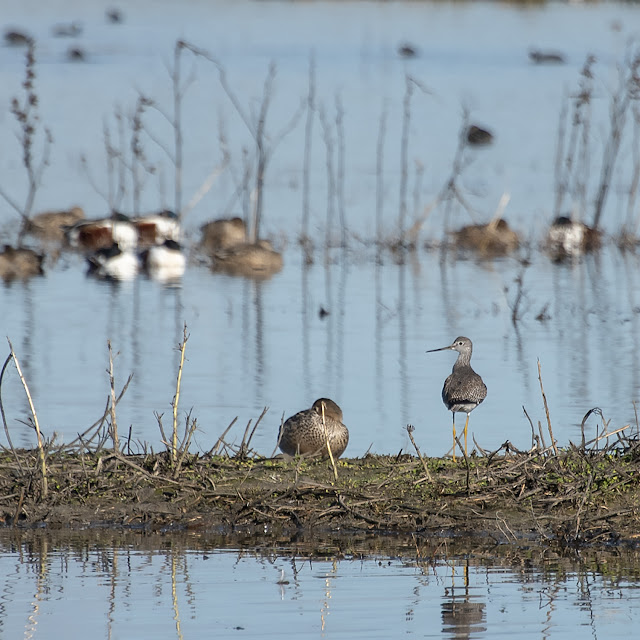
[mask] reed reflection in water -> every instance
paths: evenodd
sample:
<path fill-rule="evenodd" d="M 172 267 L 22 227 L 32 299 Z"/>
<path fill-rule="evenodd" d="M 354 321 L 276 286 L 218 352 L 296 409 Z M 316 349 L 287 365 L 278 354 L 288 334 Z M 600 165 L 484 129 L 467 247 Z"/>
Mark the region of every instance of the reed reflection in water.
<path fill-rule="evenodd" d="M 239 419 L 230 436 L 239 441 L 249 420 L 255 421 L 265 406 L 270 407 L 251 444 L 259 454 L 270 455 L 275 445 L 281 416 L 295 413 L 318 397 L 332 397 L 343 408 L 351 439 L 346 455 L 355 458 L 369 451 L 386 454 L 412 450 L 404 426 L 414 424 L 417 443 L 427 455 L 445 455 L 449 450 L 449 417 L 439 398 L 443 378 L 449 373 L 450 363 L 429 361 L 424 352 L 464 334 L 474 336 L 474 360 L 488 387 L 488 395 L 472 425 L 473 436 L 485 450 L 496 450 L 507 438 L 518 448 L 530 447 L 531 429 L 521 410 L 524 405 L 535 423 L 544 418 L 536 366 L 539 358 L 554 429 L 560 447 L 579 437 L 582 417 L 591 408 L 598 405 L 613 425 L 636 424 L 633 404 L 640 390 L 640 365 L 638 257 L 609 248 L 576 264 L 552 265 L 542 256 L 534 256 L 522 275 L 526 300 L 517 323 L 510 322 L 515 282 L 523 268 L 515 261 L 488 263 L 471 260 L 440 261 L 437 253 L 418 251 L 400 265 L 383 253 L 381 261 L 338 251 L 333 262 L 307 265 L 294 248 L 287 253 L 283 271 L 270 281 L 252 281 L 212 273 L 195 265 L 186 272 L 181 286 L 167 287 L 143 278 L 121 285 L 87 280 L 71 261 L 43 279 L 3 287 L 2 306 L 13 311 L 3 317 L 3 331 L 11 340 L 25 369 L 45 438 L 57 431 L 67 442 L 98 419 L 108 394 L 106 343 L 110 340 L 116 353 L 115 368 L 118 387 L 133 373 L 131 384 L 118 406 L 119 423 L 130 426 L 133 440 L 159 446 L 160 436 L 153 412 L 167 411 L 174 393 L 178 361 L 176 351 L 186 321 L 189 335 L 181 400 L 185 413 L 191 409 L 200 427 L 194 446 L 207 451 L 234 418 Z M 15 446 L 34 446 L 32 430 L 19 421 L 30 414 L 18 378 L 9 371 L 3 379 L 2 399 Z M 536 319 L 544 309 L 549 319 Z"/>
<path fill-rule="evenodd" d="M 573 638 L 578 627 L 594 638 L 621 637 L 630 634 L 640 621 L 637 556 L 599 553 L 607 568 L 606 576 L 591 568 L 590 563 L 558 558 L 550 560 L 543 554 L 495 549 L 459 555 L 448 553 L 441 540 L 419 542 L 437 554 L 416 556 L 409 546 L 386 556 L 378 540 L 378 552 L 331 553 L 332 542 L 321 556 L 299 543 L 291 547 L 281 542 L 279 553 L 217 548 L 223 537 L 96 532 L 57 534 L 17 532 L 0 536 L 0 635 L 9 638 L 84 638 L 89 625 L 94 636 L 113 638 L 197 638 L 216 630 L 217 637 L 230 637 L 240 631 L 243 637 L 316 637 L 321 634 L 337 637 L 387 638 L 404 634 L 451 638 L 491 638 L 498 634 L 523 637 Z"/>

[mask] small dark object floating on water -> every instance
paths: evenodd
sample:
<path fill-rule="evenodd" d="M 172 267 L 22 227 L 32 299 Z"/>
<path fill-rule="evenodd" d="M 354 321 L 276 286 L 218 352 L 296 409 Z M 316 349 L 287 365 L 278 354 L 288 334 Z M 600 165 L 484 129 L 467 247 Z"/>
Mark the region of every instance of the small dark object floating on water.
<path fill-rule="evenodd" d="M 476 125 L 470 125 L 467 131 L 467 142 L 471 145 L 487 145 L 492 143 L 494 138 L 493 134 L 489 131 Z"/>
<path fill-rule="evenodd" d="M 115 7 L 111 7 L 106 10 L 105 14 L 107 21 L 113 24 L 120 24 L 124 21 L 124 17 L 122 11 Z"/>
<path fill-rule="evenodd" d="M 562 53 L 555 51 L 544 51 L 535 49 L 529 50 L 529 59 L 535 64 L 564 64 L 566 61 L 565 57 Z"/>
<path fill-rule="evenodd" d="M 33 42 L 33 38 L 25 32 L 21 31 L 17 29 L 7 29 L 4 34 L 4 40 L 6 45 L 11 46 L 17 47 L 22 46 L 26 46 Z"/>
<path fill-rule="evenodd" d="M 74 62 L 82 62 L 86 60 L 86 54 L 82 48 L 76 47 L 70 47 L 67 52 L 67 59 Z"/>
<path fill-rule="evenodd" d="M 408 43 L 403 43 L 405 44 L 400 45 L 398 49 L 398 53 L 401 57 L 406 58 L 415 58 L 418 54 L 417 48 L 413 45 Z"/>

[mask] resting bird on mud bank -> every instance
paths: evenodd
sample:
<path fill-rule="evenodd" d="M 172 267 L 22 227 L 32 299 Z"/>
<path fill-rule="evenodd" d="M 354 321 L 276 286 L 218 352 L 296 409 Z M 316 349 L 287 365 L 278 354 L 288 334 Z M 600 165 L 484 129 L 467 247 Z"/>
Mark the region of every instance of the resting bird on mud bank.
<path fill-rule="evenodd" d="M 342 411 L 336 403 L 327 398 L 322 398 L 315 401 L 311 408 L 297 413 L 286 420 L 282 427 L 279 438 L 279 446 L 283 453 L 291 456 L 298 455 L 309 457 L 320 456 L 324 459 L 329 457 L 327 441 L 331 449 L 332 456 L 336 458 L 340 457 L 346 449 L 349 439 L 349 433 L 347 428 L 342 422 L 343 416 Z"/>

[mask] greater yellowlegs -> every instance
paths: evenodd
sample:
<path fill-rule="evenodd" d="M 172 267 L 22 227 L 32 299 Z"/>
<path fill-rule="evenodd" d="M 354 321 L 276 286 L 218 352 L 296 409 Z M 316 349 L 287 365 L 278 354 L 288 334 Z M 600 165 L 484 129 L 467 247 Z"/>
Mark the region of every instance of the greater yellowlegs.
<path fill-rule="evenodd" d="M 327 443 L 331 448 L 331 452 L 334 459 L 340 457 L 348 445 L 349 436 L 348 429 L 342 422 L 343 416 L 340 407 L 334 402 L 327 398 L 322 398 L 315 401 L 311 408 L 297 413 L 286 420 L 282 427 L 279 440 L 279 447 L 287 455 L 321 456 L 325 458 L 329 457 Z"/>
<path fill-rule="evenodd" d="M 473 369 L 470 364 L 472 352 L 472 343 L 469 338 L 462 336 L 456 338 L 451 345 L 437 349 L 426 351 L 433 352 L 447 350 L 456 350 L 459 355 L 453 366 L 452 372 L 445 381 L 442 391 L 443 402 L 452 413 L 453 419 L 453 460 L 455 461 L 456 438 L 455 417 L 455 412 L 463 412 L 467 414 L 464 431 L 465 457 L 467 453 L 467 435 L 469 419 L 469 414 L 486 398 L 487 388 L 482 379 Z"/>

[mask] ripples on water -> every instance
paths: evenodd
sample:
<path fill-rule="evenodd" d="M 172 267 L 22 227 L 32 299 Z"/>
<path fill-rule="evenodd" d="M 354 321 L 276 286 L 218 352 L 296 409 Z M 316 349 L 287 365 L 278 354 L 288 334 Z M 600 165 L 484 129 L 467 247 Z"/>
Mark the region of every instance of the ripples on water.
<path fill-rule="evenodd" d="M 296 552 L 284 546 L 261 552 L 216 549 L 224 541 L 220 538 L 118 534 L 71 534 L 60 537 L 31 534 L 1 537 L 0 544 L 0 633 L 3 637 L 86 638 L 88 625 L 94 637 L 125 638 L 186 638 L 207 636 L 248 638 L 309 636 L 383 638 L 405 636 L 457 638 L 505 636 L 571 638 L 587 636 L 595 638 L 623 637 L 640 621 L 637 559 L 634 555 L 610 556 L 602 553 L 572 561 L 524 549 L 507 552 L 501 547 L 461 554 L 441 541 L 420 541 L 421 561 L 408 546 L 392 556 L 354 548 L 341 553 L 331 544 L 322 557 L 298 545 Z"/>

